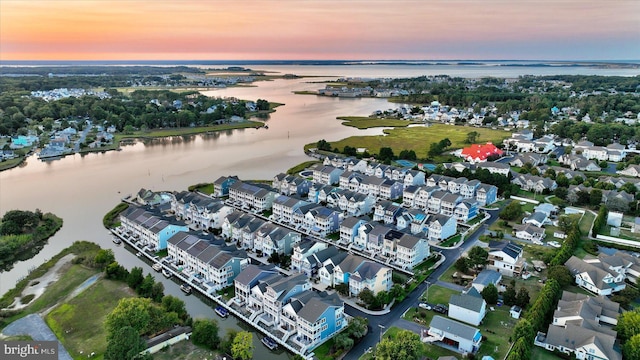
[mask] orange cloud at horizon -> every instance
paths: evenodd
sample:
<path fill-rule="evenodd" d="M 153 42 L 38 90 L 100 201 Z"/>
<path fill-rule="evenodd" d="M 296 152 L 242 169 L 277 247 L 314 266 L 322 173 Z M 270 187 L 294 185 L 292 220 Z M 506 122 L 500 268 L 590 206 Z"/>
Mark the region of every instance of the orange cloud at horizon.
<path fill-rule="evenodd" d="M 1 0 L 0 5 L 0 60 L 149 60 L 358 59 L 502 58 L 512 53 L 532 54 L 566 50 L 567 54 L 592 51 L 595 56 L 607 55 L 597 48 L 599 43 L 607 45 L 613 55 L 626 53 L 640 59 L 640 50 L 636 47 L 618 48 L 625 43 L 640 40 L 639 18 L 640 1 L 535 1 L 523 0 L 516 2 L 500 0 L 480 1 L 389 1 L 385 0 L 269 1 L 143 0 L 31 1 Z M 553 58 L 548 55 L 539 58 Z"/>

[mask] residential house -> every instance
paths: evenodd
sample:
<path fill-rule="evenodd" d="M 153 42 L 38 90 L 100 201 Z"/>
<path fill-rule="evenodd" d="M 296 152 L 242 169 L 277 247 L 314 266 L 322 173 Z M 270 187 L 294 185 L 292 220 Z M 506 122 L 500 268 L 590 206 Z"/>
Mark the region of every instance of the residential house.
<path fill-rule="evenodd" d="M 509 174 L 510 170 L 510 166 L 508 163 L 490 162 L 485 162 L 477 164 L 477 169 L 484 169 L 489 171 L 490 173 L 495 174 L 499 174 L 505 176 Z"/>
<path fill-rule="evenodd" d="M 261 211 L 270 210 L 272 207 L 273 201 L 277 195 L 276 192 L 272 191 L 258 185 L 237 181 L 230 186 L 229 193 L 229 200 L 233 202 L 237 205 L 249 210 Z"/>
<path fill-rule="evenodd" d="M 214 182 L 214 188 L 213 197 L 221 197 L 228 196 L 231 185 L 240 179 L 236 176 L 222 176 L 215 181 Z"/>
<path fill-rule="evenodd" d="M 478 189 L 482 184 L 479 180 L 468 180 L 461 184 L 459 194 L 465 199 L 472 199 L 476 197 L 476 193 Z"/>
<path fill-rule="evenodd" d="M 408 269 L 412 269 L 429 257 L 430 253 L 429 246 L 425 238 L 409 234 L 403 234 L 395 243 L 395 247 L 394 262 L 400 267 Z"/>
<path fill-rule="evenodd" d="M 272 206 L 272 218 L 276 221 L 287 224 L 293 224 L 293 215 L 296 210 L 301 207 L 306 205 L 310 205 L 311 203 L 307 201 L 302 200 L 284 195 L 278 195 L 274 200 Z"/>
<path fill-rule="evenodd" d="M 291 255 L 293 251 L 294 246 L 301 241 L 301 234 L 297 232 L 281 226 L 270 223 L 266 223 L 257 230 L 254 242 L 254 251 L 261 251 L 263 255 L 268 257 L 275 253 L 282 255 Z"/>
<path fill-rule="evenodd" d="M 378 185 L 379 191 L 379 198 L 389 200 L 394 200 L 402 196 L 403 192 L 403 183 L 399 181 L 389 179 L 385 179 L 383 182 Z"/>
<path fill-rule="evenodd" d="M 626 287 L 624 280 L 625 276 L 624 272 L 619 273 L 609 267 L 606 263 L 598 262 L 588 262 L 573 256 L 564 264 L 575 278 L 577 285 L 585 289 L 598 295 L 606 296 L 622 290 Z"/>
<path fill-rule="evenodd" d="M 512 277 L 519 276 L 525 267 L 525 262 L 523 256 L 523 247 L 512 242 L 494 241 L 490 241 L 489 246 L 489 252 L 487 269 L 495 270 L 505 275 Z"/>
<path fill-rule="evenodd" d="M 479 273 L 477 274 L 475 279 L 473 280 L 471 286 L 480 294 L 484 288 L 490 284 L 493 284 L 497 289 L 499 286 L 499 284 L 502 280 L 502 274 L 494 270 L 484 269 Z"/>
<path fill-rule="evenodd" d="M 397 217 L 401 215 L 404 210 L 401 205 L 387 200 L 379 202 L 375 207 L 374 212 L 373 221 L 382 221 L 386 224 L 391 224 L 395 223 Z"/>
<path fill-rule="evenodd" d="M 418 207 L 416 205 L 416 197 L 421 187 L 414 185 L 405 186 L 405 187 L 403 191 L 403 201 L 402 205 L 405 207 L 410 208 Z"/>
<path fill-rule="evenodd" d="M 312 183 L 310 181 L 297 176 L 289 175 L 281 173 L 274 177 L 272 184 L 273 189 L 281 194 L 288 195 L 306 196 Z"/>
<path fill-rule="evenodd" d="M 433 215 L 430 219 L 428 234 L 428 240 L 438 242 L 446 239 L 454 235 L 457 231 L 457 223 L 455 218 L 444 215 Z"/>
<path fill-rule="evenodd" d="M 635 177 L 640 177 L 640 165 L 628 165 L 625 169 L 617 171 L 616 173 L 623 175 Z"/>
<path fill-rule="evenodd" d="M 120 214 L 121 227 L 124 232 L 130 233 L 133 238 L 140 243 L 140 247 L 148 247 L 154 251 L 163 250 L 167 248 L 167 240 L 172 236 L 181 231 L 188 231 L 188 227 L 184 224 L 172 223 L 157 216 L 142 208 L 131 205 Z"/>
<path fill-rule="evenodd" d="M 404 187 L 411 186 L 420 186 L 425 184 L 425 173 L 422 171 L 414 170 L 410 170 L 406 172 L 406 173 L 403 180 Z"/>
<path fill-rule="evenodd" d="M 351 216 L 344 219 L 340 224 L 340 242 L 343 244 L 354 244 L 358 235 L 358 229 L 364 224 L 368 222 L 361 218 Z"/>
<path fill-rule="evenodd" d="M 296 338 L 300 342 L 306 345 L 307 349 L 312 348 L 320 344 L 347 326 L 348 324 L 344 314 L 344 302 L 335 294 L 322 297 L 314 297 L 306 303 L 298 313 L 297 324 L 297 333 Z"/>
<path fill-rule="evenodd" d="M 532 214 L 524 218 L 522 222 L 524 224 L 530 224 L 534 225 L 539 228 L 543 227 L 544 225 L 549 223 L 548 215 L 544 212 L 539 212 L 537 211 Z"/>
<path fill-rule="evenodd" d="M 457 222 L 467 222 L 475 218 L 478 214 L 478 205 L 476 201 L 462 201 L 456 205 L 453 214 Z"/>
<path fill-rule="evenodd" d="M 344 170 L 330 166 L 323 166 L 317 168 L 313 170 L 313 180 L 314 182 L 326 185 L 333 185 L 339 183 L 340 176 L 344 171 Z"/>
<path fill-rule="evenodd" d="M 392 277 L 392 269 L 375 262 L 364 260 L 353 273 L 352 272 L 348 280 L 350 296 L 358 296 L 362 290 L 367 289 L 371 290 L 376 295 L 383 291 L 387 292 L 390 291 L 393 284 Z"/>
<path fill-rule="evenodd" d="M 437 315 L 433 317 L 433 318 L 429 326 L 428 335 L 434 337 L 446 345 L 451 346 L 464 353 L 475 353 L 480 347 L 482 339 L 482 335 L 478 329 L 444 317 Z"/>
<path fill-rule="evenodd" d="M 481 206 L 486 206 L 494 203 L 497 199 L 497 192 L 498 190 L 496 186 L 492 185 L 481 184 L 476 192 L 476 199 L 480 207 Z"/>
<path fill-rule="evenodd" d="M 440 214 L 445 215 L 450 217 L 454 215 L 455 210 L 458 204 L 462 202 L 463 197 L 457 194 L 453 193 L 447 193 L 441 198 L 440 209 Z"/>
<path fill-rule="evenodd" d="M 593 297 L 581 294 L 571 293 L 564 291 L 555 311 L 553 322 L 549 326 L 547 333 L 538 333 L 534 341 L 535 345 L 540 346 L 550 351 L 559 351 L 568 355 L 574 354 L 577 359 L 591 359 L 622 360 L 622 356 L 616 343 L 617 333 L 610 327 L 616 324 L 619 313 L 619 304 L 608 300 L 604 297 Z"/>
<path fill-rule="evenodd" d="M 194 227 L 198 229 L 217 229 L 221 228 L 223 220 L 233 211 L 233 207 L 227 206 L 221 199 L 214 199 L 208 196 L 199 193 L 187 191 L 175 193 L 170 194 L 171 200 L 171 210 L 175 215 L 183 220 L 188 222 Z"/>
<path fill-rule="evenodd" d="M 278 271 L 276 270 L 274 265 L 256 265 L 250 264 L 234 278 L 234 286 L 235 290 L 234 297 L 235 303 L 242 305 L 248 304 L 251 290 L 262 279 L 278 274 Z"/>
<path fill-rule="evenodd" d="M 459 294 L 461 295 L 452 294 L 449 301 L 448 316 L 451 318 L 473 325 L 478 326 L 485 317 L 487 309 L 487 302 L 480 296 L 476 296 L 465 293 Z"/>
<path fill-rule="evenodd" d="M 542 244 L 542 240 L 545 236 L 545 230 L 542 228 L 536 226 L 531 223 L 527 223 L 524 225 L 514 225 L 514 229 L 515 237 L 521 239 L 533 242 L 533 243 L 541 245 Z"/>
<path fill-rule="evenodd" d="M 310 271 L 311 267 L 309 262 L 304 259 L 306 259 L 313 254 L 319 251 L 326 249 L 329 246 L 323 242 L 319 242 L 308 240 L 303 240 L 295 245 L 293 248 L 293 253 L 291 259 L 291 271 L 303 272 L 304 271 L 303 267 L 308 269 Z M 310 272 L 307 274 L 310 276 Z"/>

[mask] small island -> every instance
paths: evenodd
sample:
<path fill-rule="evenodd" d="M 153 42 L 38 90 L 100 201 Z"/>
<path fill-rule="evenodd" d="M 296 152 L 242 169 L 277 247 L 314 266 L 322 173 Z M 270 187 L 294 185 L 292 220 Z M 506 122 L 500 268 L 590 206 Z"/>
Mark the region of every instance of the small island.
<path fill-rule="evenodd" d="M 42 248 L 48 239 L 56 233 L 62 226 L 64 220 L 50 213 L 43 213 L 37 208 L 35 212 L 18 210 L 12 210 L 5 213 L 0 222 L 0 271 L 6 271 L 12 268 L 15 262 L 28 259 L 37 254 Z"/>

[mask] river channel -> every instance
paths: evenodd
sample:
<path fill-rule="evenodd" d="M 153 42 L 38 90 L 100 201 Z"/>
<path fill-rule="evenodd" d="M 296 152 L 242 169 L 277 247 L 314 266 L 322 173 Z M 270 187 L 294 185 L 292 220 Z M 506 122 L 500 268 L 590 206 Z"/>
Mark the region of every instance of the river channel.
<path fill-rule="evenodd" d="M 34 258 L 16 264 L 11 271 L 0 273 L 0 293 L 4 293 L 14 286 L 17 280 L 76 240 L 94 241 L 104 248 L 113 248 L 117 261 L 129 268 L 142 265 L 146 272 L 154 274 L 153 270 L 125 248 L 114 245 L 108 232 L 102 225 L 102 216 L 115 206 L 123 196 L 134 193 L 141 189 L 180 191 L 193 184 L 213 181 L 222 175 L 237 175 L 242 179 L 270 179 L 278 173 L 309 159 L 303 152 L 303 145 L 325 139 L 330 142 L 354 135 L 370 135 L 381 134 L 381 129 L 360 130 L 343 126 L 336 116 L 353 115 L 368 115 L 374 111 L 397 107 L 383 99 L 343 99 L 293 94 L 293 90 L 317 90 L 325 85 L 316 83 L 323 78 L 302 78 L 298 79 L 259 82 L 250 87 L 235 87 L 204 92 L 209 96 L 232 97 L 248 100 L 264 99 L 285 104 L 267 119 L 268 129 L 253 129 L 235 130 L 219 133 L 174 137 L 138 142 L 123 147 L 121 151 L 69 156 L 58 160 L 43 162 L 32 156 L 22 166 L 0 173 L 0 215 L 11 209 L 39 210 L 56 214 L 64 219 L 64 226 Z M 352 70 L 357 76 L 376 77 L 375 68 L 364 71 L 359 67 L 342 66 L 338 68 L 308 67 L 273 68 L 283 73 L 314 74 L 321 73 L 347 77 Z M 155 278 L 165 284 L 166 293 L 182 297 L 186 302 L 189 313 L 194 317 L 216 317 L 211 308 L 193 296 L 185 298 L 175 283 L 160 276 Z M 427 72 L 418 73 L 417 67 L 409 67 L 406 71 L 392 70 L 388 76 L 410 76 L 444 74 L 446 69 L 434 74 Z M 260 335 L 253 336 L 262 359 L 287 359 L 287 353 L 263 355 L 265 349 L 259 342 Z M 238 329 L 241 325 L 232 317 L 219 321 L 222 329 Z M 521 68 L 516 75 L 535 73 L 535 68 Z M 501 76 L 507 74 L 489 73 L 485 75 Z M 476 76 L 475 71 L 467 76 Z"/>

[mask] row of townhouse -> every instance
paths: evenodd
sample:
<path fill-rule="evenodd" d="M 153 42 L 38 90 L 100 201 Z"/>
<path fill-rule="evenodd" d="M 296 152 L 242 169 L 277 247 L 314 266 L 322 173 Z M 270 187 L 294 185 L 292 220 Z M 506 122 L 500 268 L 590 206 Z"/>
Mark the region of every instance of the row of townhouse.
<path fill-rule="evenodd" d="M 235 292 L 235 303 L 250 313 L 254 322 L 261 323 L 275 331 L 284 332 L 284 340 L 290 339 L 303 347 L 304 352 L 312 349 L 347 326 L 343 301 L 335 294 L 330 295 L 325 292 L 316 292 L 312 290 L 311 284 L 305 275 L 299 274 L 287 277 L 276 272 L 271 269 L 250 265 L 234 280 Z"/>
<path fill-rule="evenodd" d="M 402 191 L 405 185 L 401 181 L 385 178 L 381 178 L 356 172 L 344 171 L 339 177 L 338 183 L 340 188 L 372 196 L 376 198 L 388 199 L 392 200 L 398 198 L 402 195 Z"/>
<path fill-rule="evenodd" d="M 232 212 L 233 208 L 225 204 L 222 200 L 213 198 L 199 193 L 187 191 L 183 191 L 170 194 L 171 198 L 171 210 L 175 216 L 192 224 L 197 228 L 206 229 L 214 228 L 218 229 L 222 226 L 222 222 L 228 214 Z"/>
<path fill-rule="evenodd" d="M 211 293 L 232 285 L 234 280 L 242 270 L 248 266 L 249 262 L 245 252 L 232 245 L 227 245 L 222 241 L 214 241 L 202 238 L 187 232 L 178 232 L 168 240 L 167 250 L 172 262 L 179 271 L 194 277 L 205 284 Z"/>
<path fill-rule="evenodd" d="M 343 216 L 342 212 L 319 204 L 289 197 L 284 195 L 281 195 L 274 200 L 272 211 L 272 217 L 275 221 L 286 224 L 295 228 L 298 230 L 320 236 L 325 236 L 338 231 L 340 222 L 342 221 Z"/>
<path fill-rule="evenodd" d="M 212 195 L 215 197 L 224 197 L 229 195 L 229 191 L 231 186 L 240 179 L 236 176 L 221 176 L 215 181 L 213 185 L 214 187 L 214 191 Z"/>
<path fill-rule="evenodd" d="M 510 183 L 520 186 L 524 191 L 531 191 L 537 193 L 542 193 L 546 191 L 552 191 L 557 188 L 557 184 L 554 179 L 528 174 L 514 174 L 514 176 Z"/>
<path fill-rule="evenodd" d="M 602 203 L 606 205 L 610 203 L 612 204 L 615 202 L 626 204 L 628 205 L 635 202 L 635 196 L 623 190 L 624 191 L 597 189 L 602 191 Z M 577 194 L 581 192 L 591 193 L 595 188 L 585 186 L 581 184 L 578 185 L 570 185 L 568 190 L 568 194 Z"/>
<path fill-rule="evenodd" d="M 572 152 L 575 154 L 580 153 L 587 159 L 594 159 L 598 161 L 605 161 L 620 162 L 626 157 L 627 153 L 626 147 L 618 143 L 609 144 L 605 147 L 596 146 L 591 142 L 585 140 L 580 142 L 575 145 Z"/>
<path fill-rule="evenodd" d="M 556 142 L 553 135 L 545 135 L 538 139 L 533 139 L 533 134 L 520 132 L 512 134 L 512 137 L 504 140 L 503 143 L 508 149 L 515 149 L 515 151 L 525 153 L 531 152 L 544 154 L 553 151 L 556 147 Z"/>
<path fill-rule="evenodd" d="M 324 162 L 324 166 L 330 166 L 344 170 L 347 172 L 358 172 L 368 176 L 374 176 L 378 178 L 383 178 L 398 181 L 403 183 L 407 186 L 413 184 L 417 184 L 424 183 L 425 177 L 425 173 L 424 172 L 404 167 L 398 167 L 390 165 L 381 164 L 376 162 L 368 162 L 351 157 L 339 159 L 336 157 L 325 157 Z"/>
<path fill-rule="evenodd" d="M 272 184 L 272 188 L 279 193 L 290 196 L 305 196 L 308 194 L 310 186 L 312 185 L 312 182 L 306 179 L 297 176 L 280 173 L 273 178 Z"/>
<path fill-rule="evenodd" d="M 578 171 L 585 171 L 592 172 L 601 171 L 599 164 L 596 160 L 591 160 L 582 155 L 568 154 L 562 154 L 558 159 L 559 162 L 564 165 L 569 166 L 571 170 Z"/>
<path fill-rule="evenodd" d="M 438 175 L 434 174 L 427 179 L 426 183 L 426 187 L 429 188 L 437 186 L 443 191 L 447 191 L 456 194 L 460 194 L 465 199 L 474 199 L 482 206 L 490 205 L 497 200 L 497 186 L 484 184 L 476 180 L 469 180 L 463 177 L 459 178 L 455 178 L 442 175 Z"/>
<path fill-rule="evenodd" d="M 392 278 L 392 269 L 381 264 L 366 259 L 360 256 L 341 251 L 334 246 L 311 241 L 304 241 L 296 245 L 291 261 L 291 270 L 302 273 L 309 277 L 318 277 L 323 284 L 334 287 L 341 284 L 347 284 L 350 296 L 357 296 L 363 289 L 368 289 L 377 294 L 382 291 L 389 291 L 393 285 Z"/>
<path fill-rule="evenodd" d="M 564 264 L 575 278 L 577 285 L 589 291 L 598 295 L 609 296 L 626 288 L 625 279 L 629 278 L 631 282 L 639 277 L 640 262 L 637 258 L 619 251 L 612 255 L 602 253 L 595 258 L 589 256 L 582 259 L 573 256 Z"/>
<path fill-rule="evenodd" d="M 229 214 L 222 223 L 222 236 L 226 239 L 238 243 L 242 249 L 249 249 L 255 252 L 260 252 L 266 256 L 270 256 L 274 253 L 290 255 L 295 245 L 301 241 L 301 235 L 300 233 L 270 222 L 263 220 L 253 215 L 236 210 Z"/>
<path fill-rule="evenodd" d="M 401 230 L 397 230 L 385 225 L 374 222 L 369 222 L 359 218 L 351 217 L 342 222 L 340 229 L 340 243 L 362 251 L 387 258 L 391 262 L 405 268 L 411 269 L 426 259 L 430 254 L 429 241 L 439 241 L 454 235 L 456 231 L 456 222 L 451 218 L 440 215 L 434 215 L 431 220 L 422 222 L 420 231 L 415 234 Z"/>
<path fill-rule="evenodd" d="M 264 186 L 237 181 L 229 186 L 229 200 L 232 204 L 243 207 L 243 209 L 255 211 L 259 212 L 271 209 L 272 205 L 277 193 L 267 186 Z"/>
<path fill-rule="evenodd" d="M 183 231 L 189 231 L 188 227 L 184 224 L 173 221 L 173 223 L 141 207 L 131 205 L 119 215 L 121 224 L 120 230 L 126 234 L 130 235 L 142 247 L 148 247 L 154 251 L 163 250 L 167 248 L 167 240 L 178 232 Z"/>
<path fill-rule="evenodd" d="M 553 315 L 553 320 L 546 333 L 538 332 L 533 343 L 550 351 L 559 351 L 568 355 L 572 354 L 578 359 L 622 360 L 622 356 L 616 343 L 617 332 L 612 327 L 616 325 L 620 310 L 619 303 L 613 302 L 602 296 L 595 297 L 564 291 Z"/>

